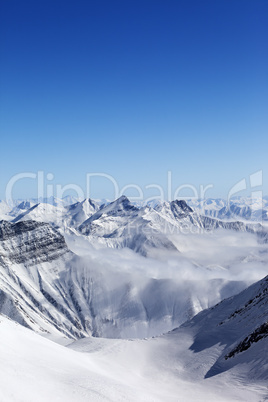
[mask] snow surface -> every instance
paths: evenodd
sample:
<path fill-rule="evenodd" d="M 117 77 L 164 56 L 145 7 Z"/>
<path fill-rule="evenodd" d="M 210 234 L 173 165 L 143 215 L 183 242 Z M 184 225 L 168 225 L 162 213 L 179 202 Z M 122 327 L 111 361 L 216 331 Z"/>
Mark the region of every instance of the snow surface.
<path fill-rule="evenodd" d="M 110 340 L 91 338 L 78 341 L 67 348 L 50 341 L 0 315 L 0 347 L 1 363 L 3 368 L 0 379 L 0 400 L 13 402 L 60 401 L 169 401 L 257 401 L 264 400 L 267 391 L 264 383 L 250 381 L 246 386 L 239 376 L 239 371 L 233 372 L 226 372 L 215 377 L 207 379 L 203 379 L 203 372 L 211 363 L 221 346 L 208 351 L 206 355 L 189 350 L 192 340 L 187 334 L 183 335 L 170 334 L 164 337 L 133 341 L 121 340 Z"/>

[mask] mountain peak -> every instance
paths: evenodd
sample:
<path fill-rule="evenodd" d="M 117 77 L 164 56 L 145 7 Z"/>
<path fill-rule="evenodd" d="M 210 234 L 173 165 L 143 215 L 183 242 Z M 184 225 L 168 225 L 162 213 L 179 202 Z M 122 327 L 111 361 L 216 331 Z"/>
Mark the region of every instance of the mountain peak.
<path fill-rule="evenodd" d="M 170 203 L 170 207 L 173 214 L 175 218 L 179 218 L 180 219 L 185 217 L 192 213 L 193 213 L 193 209 L 183 200 L 175 200 Z"/>
<path fill-rule="evenodd" d="M 122 203 L 127 202 L 125 203 L 130 203 L 130 200 L 124 195 L 121 196 L 114 201 L 114 202 L 118 203 Z"/>
<path fill-rule="evenodd" d="M 171 202 L 171 205 L 175 206 L 175 205 L 182 209 L 185 212 L 189 212 L 189 213 L 193 212 L 193 209 L 187 204 L 185 200 L 175 200 Z"/>
<path fill-rule="evenodd" d="M 132 210 L 135 211 L 139 209 L 133 205 L 128 198 L 124 195 L 122 195 L 117 199 L 106 206 L 101 210 L 104 211 L 109 214 L 118 212 L 117 213 L 121 211 L 127 211 L 127 212 Z"/>

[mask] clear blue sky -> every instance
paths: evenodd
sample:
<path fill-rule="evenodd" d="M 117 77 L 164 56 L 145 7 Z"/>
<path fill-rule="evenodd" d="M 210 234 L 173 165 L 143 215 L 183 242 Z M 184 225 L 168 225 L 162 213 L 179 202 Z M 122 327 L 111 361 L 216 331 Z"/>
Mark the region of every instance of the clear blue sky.
<path fill-rule="evenodd" d="M 194 186 L 213 184 L 214 188 L 208 192 L 208 196 L 225 196 L 235 182 L 263 168 L 264 193 L 268 193 L 268 1 L 264 0 L 134 0 L 84 1 L 52 0 L 1 0 L 0 19 L 0 35 L 1 56 L 0 71 L 1 97 L 0 126 L 1 132 L 0 185 L 0 198 L 4 197 L 6 184 L 15 173 L 42 171 L 54 174 L 53 184 L 75 183 L 84 188 L 86 173 L 101 172 L 113 175 L 121 188 L 130 182 L 142 186 L 153 183 L 166 187 L 167 171 L 172 171 L 173 187 L 188 183 Z M 27 179 L 17 184 L 14 190 L 15 197 L 29 197 L 37 195 L 34 180 Z M 97 179 L 92 196 L 111 198 L 111 186 Z"/>

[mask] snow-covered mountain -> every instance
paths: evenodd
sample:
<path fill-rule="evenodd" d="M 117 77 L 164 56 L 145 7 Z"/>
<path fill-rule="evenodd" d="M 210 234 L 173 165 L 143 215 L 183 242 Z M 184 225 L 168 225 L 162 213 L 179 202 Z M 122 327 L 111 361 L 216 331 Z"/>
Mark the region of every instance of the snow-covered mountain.
<path fill-rule="evenodd" d="M 95 213 L 99 210 L 100 206 L 98 203 L 90 199 L 85 199 L 85 200 L 70 205 L 70 206 L 66 207 L 66 215 L 64 218 L 64 222 L 67 227 L 71 227 L 78 228 L 82 223 L 88 219 Z"/>
<path fill-rule="evenodd" d="M 96 247 L 123 248 L 129 248 L 144 256 L 157 257 L 165 251 L 170 254 L 181 252 L 181 244 L 177 240 L 177 235 L 199 234 L 208 233 L 221 229 L 239 232 L 255 233 L 260 241 L 267 242 L 268 238 L 267 230 L 258 223 L 246 223 L 238 221 L 222 220 L 202 215 L 196 212 L 184 200 L 177 200 L 170 202 L 158 202 L 153 208 L 148 206 L 138 207 L 129 202 L 127 197 L 123 196 L 113 202 L 100 205 L 92 200 L 87 199 L 68 206 L 58 206 L 41 203 L 32 206 L 28 202 L 20 204 L 9 213 L 12 222 L 17 222 L 31 220 L 48 223 L 59 229 L 67 239 L 69 234 L 73 234 L 74 238 L 83 237 L 89 245 Z"/>
<path fill-rule="evenodd" d="M 20 213 L 11 221 L 14 222 L 32 220 L 39 222 L 44 222 L 49 223 L 54 226 L 62 225 L 63 217 L 65 213 L 64 207 L 60 207 L 56 206 L 46 203 L 38 203 L 25 210 L 19 211 Z"/>
<path fill-rule="evenodd" d="M 0 220 L 8 220 L 12 219 L 9 215 L 9 214 L 13 207 L 13 205 L 11 205 L 7 202 L 3 200 L 0 200 Z"/>
<path fill-rule="evenodd" d="M 91 241 L 114 248 L 120 248 L 127 247 L 145 256 L 153 250 L 165 249 L 171 251 L 178 251 L 173 243 L 169 240 L 164 231 L 161 231 L 161 221 L 163 227 L 165 220 L 156 212 L 148 207 L 138 208 L 131 204 L 127 197 L 123 196 L 117 200 L 105 206 L 80 225 L 79 230 L 83 235 L 88 236 Z"/>
<path fill-rule="evenodd" d="M 29 220 L 34 220 L 40 222 L 44 222 L 49 223 L 53 226 L 58 227 L 65 229 L 77 228 L 80 224 L 86 220 L 92 215 L 99 209 L 99 205 L 95 202 L 89 199 L 84 200 L 68 206 L 54 205 L 47 203 L 39 203 L 32 205 L 27 202 L 16 207 L 8 214 L 12 216 L 12 222 L 24 221 Z M 29 208 L 22 208 L 21 205 L 29 205 Z"/>
<path fill-rule="evenodd" d="M 0 225 L 0 311 L 18 322 L 35 330 L 49 333 L 60 334 L 67 332 L 67 336 L 71 336 L 73 330 L 69 333 L 70 321 L 64 317 L 70 317 L 64 308 L 66 304 L 61 284 L 54 283 L 54 280 L 60 276 L 60 272 L 65 270 L 66 263 L 70 259 L 72 254 L 68 249 L 63 236 L 49 225 L 45 223 L 31 221 L 21 222 L 14 224 L 1 220 Z M 60 333 L 57 328 L 60 324 Z"/>
<path fill-rule="evenodd" d="M 148 280 L 142 276 L 143 282 L 138 289 L 131 275 L 124 275 L 114 270 L 110 272 L 100 272 L 97 268 L 91 269 L 89 260 L 79 258 L 69 251 L 62 235 L 48 224 L 31 221 L 20 222 L 15 224 L 3 221 L 0 224 L 0 311 L 24 325 L 41 332 L 59 335 L 58 331 L 70 338 L 75 338 L 88 335 L 113 337 L 136 336 L 143 336 L 170 328 L 183 321 L 194 314 L 189 290 L 176 295 L 178 288 L 169 281 Z M 156 310 L 154 297 L 157 293 L 161 302 Z"/>
<path fill-rule="evenodd" d="M 268 275 L 240 293 L 223 301 L 215 306 L 201 312 L 178 328 L 162 336 L 139 342 L 136 346 L 125 348 L 123 354 L 129 353 L 134 350 L 139 354 L 142 350 L 146 360 L 143 364 L 153 367 L 149 357 L 156 356 L 153 362 L 157 367 L 152 368 L 154 378 L 157 378 L 157 373 L 166 373 L 167 378 L 176 377 L 177 381 L 184 380 L 188 381 L 188 385 L 193 382 L 207 384 L 208 389 L 214 382 L 229 379 L 224 390 L 225 400 L 234 400 L 227 397 L 230 381 L 235 380 L 238 390 L 240 386 L 245 389 L 252 387 L 257 393 L 262 390 L 263 396 L 267 395 L 268 366 L 267 362 L 268 340 Z M 94 354 L 94 340 L 84 339 L 73 343 L 70 348 Z M 191 397 L 184 400 L 200 400 L 200 395 L 194 392 Z M 98 351 L 107 347 L 104 341 L 98 341 Z M 249 396 L 243 400 L 252 400 Z"/>
<path fill-rule="evenodd" d="M 173 243 L 174 234 L 181 233 L 201 233 L 219 229 L 224 229 L 245 232 L 256 233 L 262 241 L 266 241 L 268 237 L 266 230 L 259 224 L 247 224 L 237 221 L 223 221 L 198 214 L 182 200 L 177 200 L 170 202 L 158 203 L 153 209 L 147 206 L 139 208 L 130 203 L 127 197 L 123 196 L 117 200 L 100 209 L 88 219 L 81 224 L 78 229 L 80 233 L 88 237 L 91 242 L 115 248 L 127 247 L 145 256 L 155 254 L 156 250 L 164 249 L 170 251 L 179 251 L 179 247 Z"/>
<path fill-rule="evenodd" d="M 241 220 L 261 222 L 268 220 L 268 197 L 263 196 L 262 198 L 240 197 L 231 198 L 227 203 L 227 200 L 222 198 L 209 198 L 203 199 L 191 198 L 187 198 L 186 202 L 198 214 L 225 220 Z M 61 199 L 54 197 L 44 197 L 28 199 L 8 200 L 9 201 L 0 200 L 0 214 L 10 213 L 12 209 L 17 208 L 20 204 L 24 205 L 27 203 L 32 206 L 39 203 L 52 205 L 58 207 L 67 207 L 80 202 L 84 201 L 71 196 L 67 196 Z M 145 205 L 145 203 L 141 201 L 140 202 L 134 201 L 133 204 L 139 208 L 147 205 L 152 209 L 163 203 L 157 200 L 151 200 Z M 108 205 L 111 201 L 105 199 L 101 200 L 93 200 L 99 206 L 104 205 Z"/>
<path fill-rule="evenodd" d="M 265 272 L 266 251 L 267 232 L 258 224 L 250 225 L 240 222 L 223 221 L 197 214 L 185 201 L 160 202 L 153 208 L 147 206 L 139 208 L 129 202 L 128 197 L 122 196 L 118 200 L 102 206 L 89 199 L 67 206 L 57 206 L 49 204 L 20 204 L 16 207 L 19 214 L 11 221 L 0 222 L 0 310 L 17 321 L 37 330 L 73 338 L 77 338 L 89 335 L 109 337 L 141 337 L 155 335 L 174 328 L 203 309 L 240 290 L 254 280 L 252 273 L 248 282 L 245 275 L 233 281 L 229 273 L 232 268 L 243 264 L 250 268 L 255 262 Z M 247 244 L 254 244 L 253 248 L 239 249 L 226 261 L 225 251 L 219 251 L 213 263 L 211 257 L 199 260 L 197 254 L 189 251 L 188 238 L 198 244 L 201 240 L 209 250 L 211 238 L 217 238 L 216 233 L 222 233 L 223 239 L 237 237 Z M 211 237 L 203 237 L 209 232 Z M 146 255 L 148 262 L 143 262 Z M 200 281 L 197 287 L 196 278 Z"/>
<path fill-rule="evenodd" d="M 4 221 L 0 222 L 0 311 L 19 322 L 37 331 L 57 337 L 77 338 L 90 335 L 96 336 L 122 338 L 150 336 L 165 332 L 177 326 L 203 309 L 211 306 L 222 299 L 245 287 L 247 282 L 243 278 L 232 282 L 222 267 L 218 268 L 205 267 L 176 253 L 169 263 L 165 258 L 162 262 L 150 258 L 146 259 L 127 249 L 110 251 L 109 248 L 98 250 L 94 249 L 84 236 L 70 235 L 73 242 L 83 243 L 87 251 L 79 256 L 70 251 L 62 234 L 50 225 L 46 223 L 26 220 L 15 223 Z M 116 205 L 126 213 L 130 203 L 126 200 Z M 132 213 L 140 218 L 140 211 L 130 206 Z M 106 210 L 105 216 L 110 212 Z M 184 274 L 185 269 L 189 270 Z"/>
<path fill-rule="evenodd" d="M 39 390 L 44 388 L 43 398 L 58 398 L 82 400 L 100 400 L 109 396 L 111 400 L 177 400 L 179 395 L 184 401 L 203 400 L 264 400 L 267 380 L 267 318 L 268 276 L 248 288 L 246 287 L 268 273 L 267 231 L 262 225 L 229 220 L 222 220 L 200 214 L 183 200 L 179 200 L 138 207 L 123 196 L 114 202 L 102 205 L 87 198 L 69 206 L 39 203 L 33 205 L 27 202 L 12 206 L 6 204 L 4 216 L 10 217 L 0 222 L 0 312 L 20 324 L 16 324 L 0 315 L 0 338 L 1 360 L 5 366 L 4 383 L 0 387 L 0 399 L 7 400 L 10 396 L 10 375 L 18 366 L 23 372 L 20 397 L 27 401 L 36 400 L 36 389 L 31 400 L 31 378 L 34 371 Z M 62 344 L 74 342 L 66 348 L 51 342 L 44 337 Z M 49 385 L 45 388 L 43 378 L 49 378 Z M 18 325 L 33 329 L 36 334 Z M 53 365 L 59 375 L 50 370 Z M 90 382 L 82 380 L 89 375 Z"/>
<path fill-rule="evenodd" d="M 203 355 L 207 352 L 207 358 L 208 362 L 203 373 L 206 379 L 229 370 L 238 370 L 252 380 L 268 380 L 268 366 L 267 362 L 268 342 L 268 275 L 265 278 L 252 285 L 237 295 L 224 300 L 215 306 L 198 314 L 191 320 L 182 325 L 179 329 L 176 329 L 169 335 L 178 339 L 184 333 L 191 334 L 193 342 L 190 348 L 195 354 Z"/>
<path fill-rule="evenodd" d="M 166 203 L 168 202 L 159 203 L 154 209 L 161 214 L 164 218 L 168 217 L 171 222 L 183 230 L 188 229 L 189 233 L 193 232 L 197 229 L 209 231 L 214 230 L 219 228 L 244 232 L 256 232 L 261 231 L 262 227 L 260 224 L 255 224 L 249 225 L 239 221 L 224 221 L 199 214 L 192 209 L 184 200 L 177 200 Z"/>
<path fill-rule="evenodd" d="M 226 200 L 221 198 L 215 199 L 210 198 L 206 199 L 187 199 L 187 203 L 197 212 L 202 215 L 208 216 L 220 219 L 227 220 L 241 220 L 261 222 L 264 221 L 268 221 L 268 202 L 267 197 L 258 198 L 244 197 L 234 197 L 227 202 Z"/>

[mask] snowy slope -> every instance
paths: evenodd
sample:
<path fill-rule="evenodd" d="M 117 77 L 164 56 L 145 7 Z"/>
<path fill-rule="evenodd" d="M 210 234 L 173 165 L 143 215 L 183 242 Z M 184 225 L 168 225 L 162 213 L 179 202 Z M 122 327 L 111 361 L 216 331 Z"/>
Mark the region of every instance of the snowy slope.
<path fill-rule="evenodd" d="M 156 385 L 164 379 L 171 384 L 174 379 L 181 386 L 181 400 L 197 401 L 204 400 L 218 400 L 222 397 L 225 401 L 234 400 L 253 400 L 262 401 L 267 399 L 268 395 L 267 387 L 268 371 L 267 353 L 268 349 L 268 276 L 236 295 L 225 300 L 213 307 L 200 313 L 180 327 L 161 337 L 133 342 L 120 341 L 116 343 L 106 340 L 84 339 L 69 345 L 72 349 L 100 356 L 104 364 L 108 364 L 105 358 L 109 356 L 110 360 L 120 362 L 127 370 L 129 361 L 132 367 L 137 369 L 143 367 L 142 375 L 155 381 Z M 213 394 L 215 385 L 219 393 L 217 397 Z M 202 393 L 204 386 L 207 390 L 207 396 Z M 232 393 L 235 385 L 237 394 Z M 186 382 L 182 385 L 182 380 Z"/>
<path fill-rule="evenodd" d="M 68 230 L 68 228 L 75 228 L 77 227 L 92 215 L 99 209 L 99 205 L 93 201 L 89 199 L 84 200 L 76 203 L 69 206 L 64 206 L 59 203 L 55 205 L 48 203 L 40 203 L 32 205 L 27 202 L 23 204 L 22 203 L 17 207 L 13 208 L 13 209 L 10 213 L 13 217 L 13 222 L 23 221 L 28 220 L 34 220 L 40 222 L 45 222 L 57 227 L 60 227 L 65 230 Z M 22 208 L 22 206 L 25 206 L 29 204 L 29 208 Z"/>
<path fill-rule="evenodd" d="M 130 383 L 130 375 L 126 375 L 119 369 L 112 371 L 99 367 L 98 362 L 86 355 L 73 351 L 46 339 L 0 315 L 0 350 L 2 370 L 0 380 L 0 400 L 11 402 L 74 401 L 138 401 L 149 401 L 160 400 L 150 397 L 150 390 L 146 389 L 145 384 L 141 384 L 138 389 Z"/>
<path fill-rule="evenodd" d="M 179 337 L 183 333 L 191 334 L 193 338 L 193 342 L 190 348 L 194 353 L 211 353 L 213 359 L 209 368 L 204 374 L 207 379 L 225 371 L 232 370 L 237 371 L 251 379 L 268 381 L 268 275 L 265 278 L 254 284 L 237 295 L 225 300 L 213 307 L 200 313 L 190 321 L 182 325 L 179 329 L 172 331 L 171 336 Z"/>
<path fill-rule="evenodd" d="M 44 222 L 49 223 L 54 226 L 62 226 L 63 223 L 63 219 L 65 215 L 65 211 L 64 207 L 59 206 L 55 206 L 47 203 L 39 203 L 34 205 L 28 209 L 19 213 L 12 221 L 15 222 L 23 221 L 32 220 L 39 222 Z"/>
<path fill-rule="evenodd" d="M 191 339 L 184 334 L 179 337 L 174 334 L 158 338 L 132 341 L 122 340 L 108 340 L 93 338 L 86 338 L 76 342 L 67 348 L 50 341 L 0 315 L 0 350 L 2 369 L 0 380 L 0 400 L 14 402 L 71 401 L 114 401 L 153 402 L 166 401 L 170 402 L 181 401 L 187 402 L 198 401 L 248 401 L 257 402 L 265 399 L 266 388 L 264 384 L 253 381 L 242 375 L 238 376 L 233 373 L 226 372 L 215 377 L 207 379 L 202 378 L 203 366 L 209 365 L 207 359 L 188 349 Z M 212 353 L 208 352 L 209 361 Z"/>
<path fill-rule="evenodd" d="M 9 215 L 16 218 L 18 216 L 24 213 L 25 213 L 35 205 L 36 204 L 30 201 L 23 201 L 16 205 L 15 205 L 9 213 Z"/>
<path fill-rule="evenodd" d="M 64 239 L 59 233 L 48 224 L 31 221 L 21 222 L 14 224 L 4 221 L 0 223 L 0 311 L 24 325 L 47 334 L 51 333 L 57 336 L 62 336 L 72 337 L 74 332 L 78 337 L 81 331 L 76 318 L 72 318 L 68 310 L 73 310 L 65 301 L 64 289 L 59 280 L 61 273 L 65 271 L 67 262 L 72 258 L 72 254 L 68 249 Z"/>
<path fill-rule="evenodd" d="M 9 220 L 13 219 L 9 216 L 9 214 L 13 207 L 6 202 L 7 201 L 0 200 L 0 220 Z"/>
<path fill-rule="evenodd" d="M 99 210 L 99 204 L 94 201 L 90 199 L 85 199 L 84 201 L 78 202 L 67 207 L 66 208 L 66 215 L 64 218 L 64 222 L 65 226 L 69 227 L 73 227 L 77 228 L 79 226 L 85 221 L 90 218 L 93 214 Z"/>

